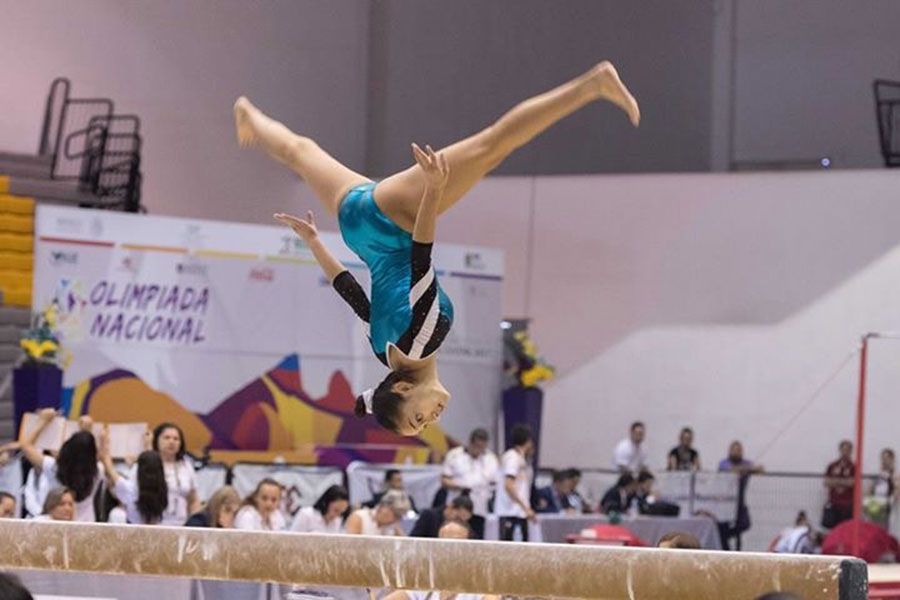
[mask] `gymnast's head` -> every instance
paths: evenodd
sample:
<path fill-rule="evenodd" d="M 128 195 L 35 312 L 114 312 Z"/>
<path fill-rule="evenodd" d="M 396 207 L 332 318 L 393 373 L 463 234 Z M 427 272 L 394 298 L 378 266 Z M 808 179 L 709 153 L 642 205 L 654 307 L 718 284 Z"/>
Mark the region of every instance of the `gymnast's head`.
<path fill-rule="evenodd" d="M 416 436 L 431 423 L 437 422 L 450 399 L 450 394 L 436 377 L 417 378 L 414 371 L 397 369 L 390 372 L 376 388 L 356 398 L 355 414 L 359 417 L 363 417 L 370 412 L 381 426 L 398 434 L 406 436 Z"/>

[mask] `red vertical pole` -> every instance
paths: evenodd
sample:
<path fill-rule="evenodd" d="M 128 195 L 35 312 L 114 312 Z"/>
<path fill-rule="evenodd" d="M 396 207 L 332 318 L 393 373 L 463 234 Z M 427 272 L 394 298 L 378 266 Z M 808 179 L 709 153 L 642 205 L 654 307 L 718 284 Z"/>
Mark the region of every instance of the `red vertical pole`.
<path fill-rule="evenodd" d="M 859 556 L 860 546 L 860 521 L 862 517 L 862 507 L 861 503 L 862 495 L 863 440 L 865 412 L 865 391 L 868 343 L 869 335 L 863 336 L 860 360 L 859 391 L 857 411 L 856 452 L 853 497 L 853 522 L 851 552 L 853 556 Z"/>

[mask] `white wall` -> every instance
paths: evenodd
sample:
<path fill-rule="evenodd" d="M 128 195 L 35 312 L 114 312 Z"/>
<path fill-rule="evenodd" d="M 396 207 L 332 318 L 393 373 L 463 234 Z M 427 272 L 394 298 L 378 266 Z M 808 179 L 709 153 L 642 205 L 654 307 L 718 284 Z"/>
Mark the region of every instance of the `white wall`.
<path fill-rule="evenodd" d="M 32 1 L 0 0 L 3 28 L 0 38 L 0 76 L 5 88 L 0 97 L 0 149 L 34 154 L 37 148 L 45 98 L 52 78 L 62 75 L 72 78 L 74 96 L 104 96 L 114 99 L 118 111 L 139 114 L 145 139 L 143 161 L 145 202 L 151 213 L 269 223 L 272 212 L 283 207 L 285 199 L 301 193 L 297 177 L 271 164 L 258 152 L 240 151 L 234 138 L 231 104 L 242 93 L 296 130 L 308 133 L 353 168 L 363 168 L 367 88 L 368 3 L 362 0 L 323 3 L 310 0 L 282 0 L 257 3 L 238 0 L 157 0 L 153 2 L 120 2 L 116 0 Z"/>

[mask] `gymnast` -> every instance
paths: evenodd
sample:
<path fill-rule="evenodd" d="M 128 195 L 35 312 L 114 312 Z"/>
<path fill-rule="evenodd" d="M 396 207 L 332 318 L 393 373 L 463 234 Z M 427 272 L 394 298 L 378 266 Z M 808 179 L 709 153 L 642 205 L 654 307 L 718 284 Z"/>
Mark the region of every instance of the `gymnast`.
<path fill-rule="evenodd" d="M 307 137 L 297 134 L 261 112 L 246 97 L 239 97 L 234 106 L 238 142 L 243 146 L 260 145 L 269 155 L 295 171 L 308 183 L 328 212 L 337 216 L 343 240 L 366 264 L 371 274 L 371 303 L 357 281 L 320 241 L 312 210 L 305 219 L 277 212 L 275 218 L 291 228 L 306 243 L 335 289 L 366 325 L 373 353 L 391 371 L 379 385 L 356 398 L 356 415 L 372 414 L 380 425 L 401 435 L 414 436 L 440 416 L 451 396 L 439 380 L 435 354 L 451 328 L 454 307 L 438 283 L 430 260 L 437 217 L 451 207 L 481 179 L 513 152 L 556 122 L 595 100 L 609 100 L 624 110 L 635 127 L 641 119 L 638 104 L 619 77 L 612 64 L 603 61 L 575 79 L 517 105 L 491 125 L 476 134 L 435 152 L 430 146 L 411 145 L 416 164 L 377 183 L 343 165 Z"/>

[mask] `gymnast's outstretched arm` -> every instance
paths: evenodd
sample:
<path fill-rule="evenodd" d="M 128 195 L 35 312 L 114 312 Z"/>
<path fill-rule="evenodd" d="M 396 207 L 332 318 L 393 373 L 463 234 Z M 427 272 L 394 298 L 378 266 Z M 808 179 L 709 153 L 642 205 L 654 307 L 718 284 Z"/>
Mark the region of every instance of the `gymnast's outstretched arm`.
<path fill-rule="evenodd" d="M 307 220 L 281 213 L 276 213 L 275 218 L 290 227 L 309 247 L 328 280 L 339 294 L 351 307 L 360 319 L 368 324 L 370 320 L 370 303 L 364 291 L 354 277 L 330 251 L 324 244 L 320 238 L 315 224 L 313 212 L 309 211 L 307 215 Z"/>
<path fill-rule="evenodd" d="M 424 152 L 417 144 L 412 144 L 413 153 L 416 161 L 424 173 L 426 182 L 422 198 L 417 213 L 412 238 L 414 242 L 429 244 L 434 242 L 436 223 L 444 188 L 449 178 L 449 165 L 445 154 L 437 155 L 428 144 Z"/>

